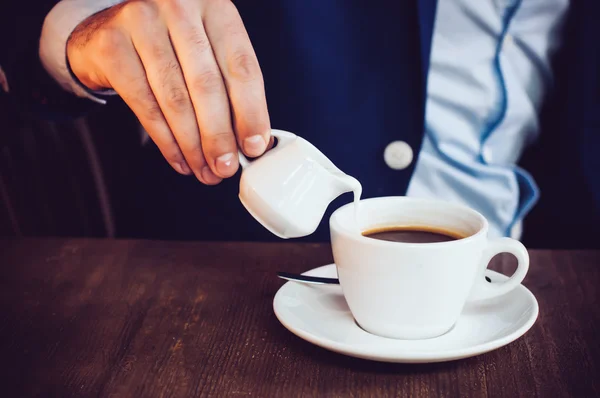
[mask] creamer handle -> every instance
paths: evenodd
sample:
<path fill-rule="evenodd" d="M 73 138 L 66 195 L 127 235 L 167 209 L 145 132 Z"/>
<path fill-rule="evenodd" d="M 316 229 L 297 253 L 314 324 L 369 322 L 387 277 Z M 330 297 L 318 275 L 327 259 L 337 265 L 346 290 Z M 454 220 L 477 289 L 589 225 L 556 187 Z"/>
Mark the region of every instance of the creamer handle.
<path fill-rule="evenodd" d="M 271 131 L 271 135 L 277 138 L 278 142 L 276 147 L 271 150 L 277 150 L 278 148 L 286 146 L 289 143 L 293 142 L 297 137 L 295 134 L 286 131 L 273 129 Z M 245 156 L 239 149 L 238 151 L 238 157 L 240 165 L 244 168 L 250 165 L 254 161 L 251 161 L 247 158 Z"/>

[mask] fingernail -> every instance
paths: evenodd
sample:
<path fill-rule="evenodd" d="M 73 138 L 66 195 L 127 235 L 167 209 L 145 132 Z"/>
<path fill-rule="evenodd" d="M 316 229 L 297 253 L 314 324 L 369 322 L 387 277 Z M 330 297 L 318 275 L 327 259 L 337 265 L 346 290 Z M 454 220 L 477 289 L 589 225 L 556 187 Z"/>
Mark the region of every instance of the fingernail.
<path fill-rule="evenodd" d="M 264 139 L 261 135 L 255 135 L 245 139 L 244 144 L 244 149 L 247 155 L 254 157 L 259 156 L 263 154 L 266 148 L 266 143 Z"/>
<path fill-rule="evenodd" d="M 188 175 L 192 172 L 188 165 L 184 162 L 181 162 L 177 164 L 179 168 L 179 172 L 183 174 Z"/>
<path fill-rule="evenodd" d="M 228 153 L 218 157 L 216 160 L 216 167 L 218 172 L 221 176 L 228 177 L 232 175 L 235 171 L 233 168 L 233 163 L 234 153 Z"/>
<path fill-rule="evenodd" d="M 222 179 L 217 176 L 212 172 L 208 166 L 206 166 L 201 170 L 201 175 L 204 180 L 207 184 L 215 184 L 219 183 Z"/>

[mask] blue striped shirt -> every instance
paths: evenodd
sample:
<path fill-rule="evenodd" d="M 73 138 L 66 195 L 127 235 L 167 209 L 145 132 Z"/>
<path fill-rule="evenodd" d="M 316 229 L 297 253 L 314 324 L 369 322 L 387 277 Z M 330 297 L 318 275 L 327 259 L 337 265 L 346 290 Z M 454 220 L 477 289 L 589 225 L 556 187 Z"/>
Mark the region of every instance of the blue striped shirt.
<path fill-rule="evenodd" d="M 438 2 L 427 91 L 425 135 L 423 145 L 408 191 L 409 196 L 432 197 L 465 203 L 479 211 L 489 220 L 491 236 L 507 236 L 520 237 L 522 220 L 538 199 L 539 193 L 533 178 L 516 164 L 525 146 L 537 137 L 538 129 L 538 118 L 544 95 L 552 86 L 551 57 L 560 45 L 562 27 L 569 0 L 444 0 Z"/>

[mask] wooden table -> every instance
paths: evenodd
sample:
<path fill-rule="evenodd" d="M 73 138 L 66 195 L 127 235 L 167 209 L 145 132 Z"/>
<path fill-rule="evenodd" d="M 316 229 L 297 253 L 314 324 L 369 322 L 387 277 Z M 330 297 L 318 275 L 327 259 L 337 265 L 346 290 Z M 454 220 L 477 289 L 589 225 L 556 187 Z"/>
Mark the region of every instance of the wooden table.
<path fill-rule="evenodd" d="M 262 397 L 327 396 L 559 397 L 591 397 L 600 395 L 600 314 L 598 298 L 600 252 L 531 251 L 531 269 L 524 283 L 536 296 L 541 307 L 538 321 L 524 337 L 499 350 L 473 358 L 448 363 L 417 365 L 376 363 L 335 354 L 301 340 L 281 326 L 272 312 L 272 298 L 282 282 L 274 276 L 275 270 L 303 271 L 332 261 L 328 245 L 283 243 L 279 244 L 234 243 L 230 244 L 128 241 L 40 239 L 0 241 L 0 321 L 1 396 L 6 397 L 175 397 L 248 395 Z M 510 273 L 511 261 L 498 261 L 496 268 Z"/>

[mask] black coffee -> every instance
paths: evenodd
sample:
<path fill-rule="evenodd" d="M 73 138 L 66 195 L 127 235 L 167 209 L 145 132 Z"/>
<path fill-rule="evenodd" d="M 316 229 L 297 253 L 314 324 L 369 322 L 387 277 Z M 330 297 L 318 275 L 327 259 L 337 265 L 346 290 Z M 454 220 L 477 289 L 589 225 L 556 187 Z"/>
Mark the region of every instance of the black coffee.
<path fill-rule="evenodd" d="M 465 236 L 456 232 L 434 227 L 414 226 L 394 226 L 392 227 L 387 227 L 370 229 L 363 232 L 363 236 L 375 239 L 394 242 L 415 243 L 431 243 L 452 241 L 464 238 Z"/>

